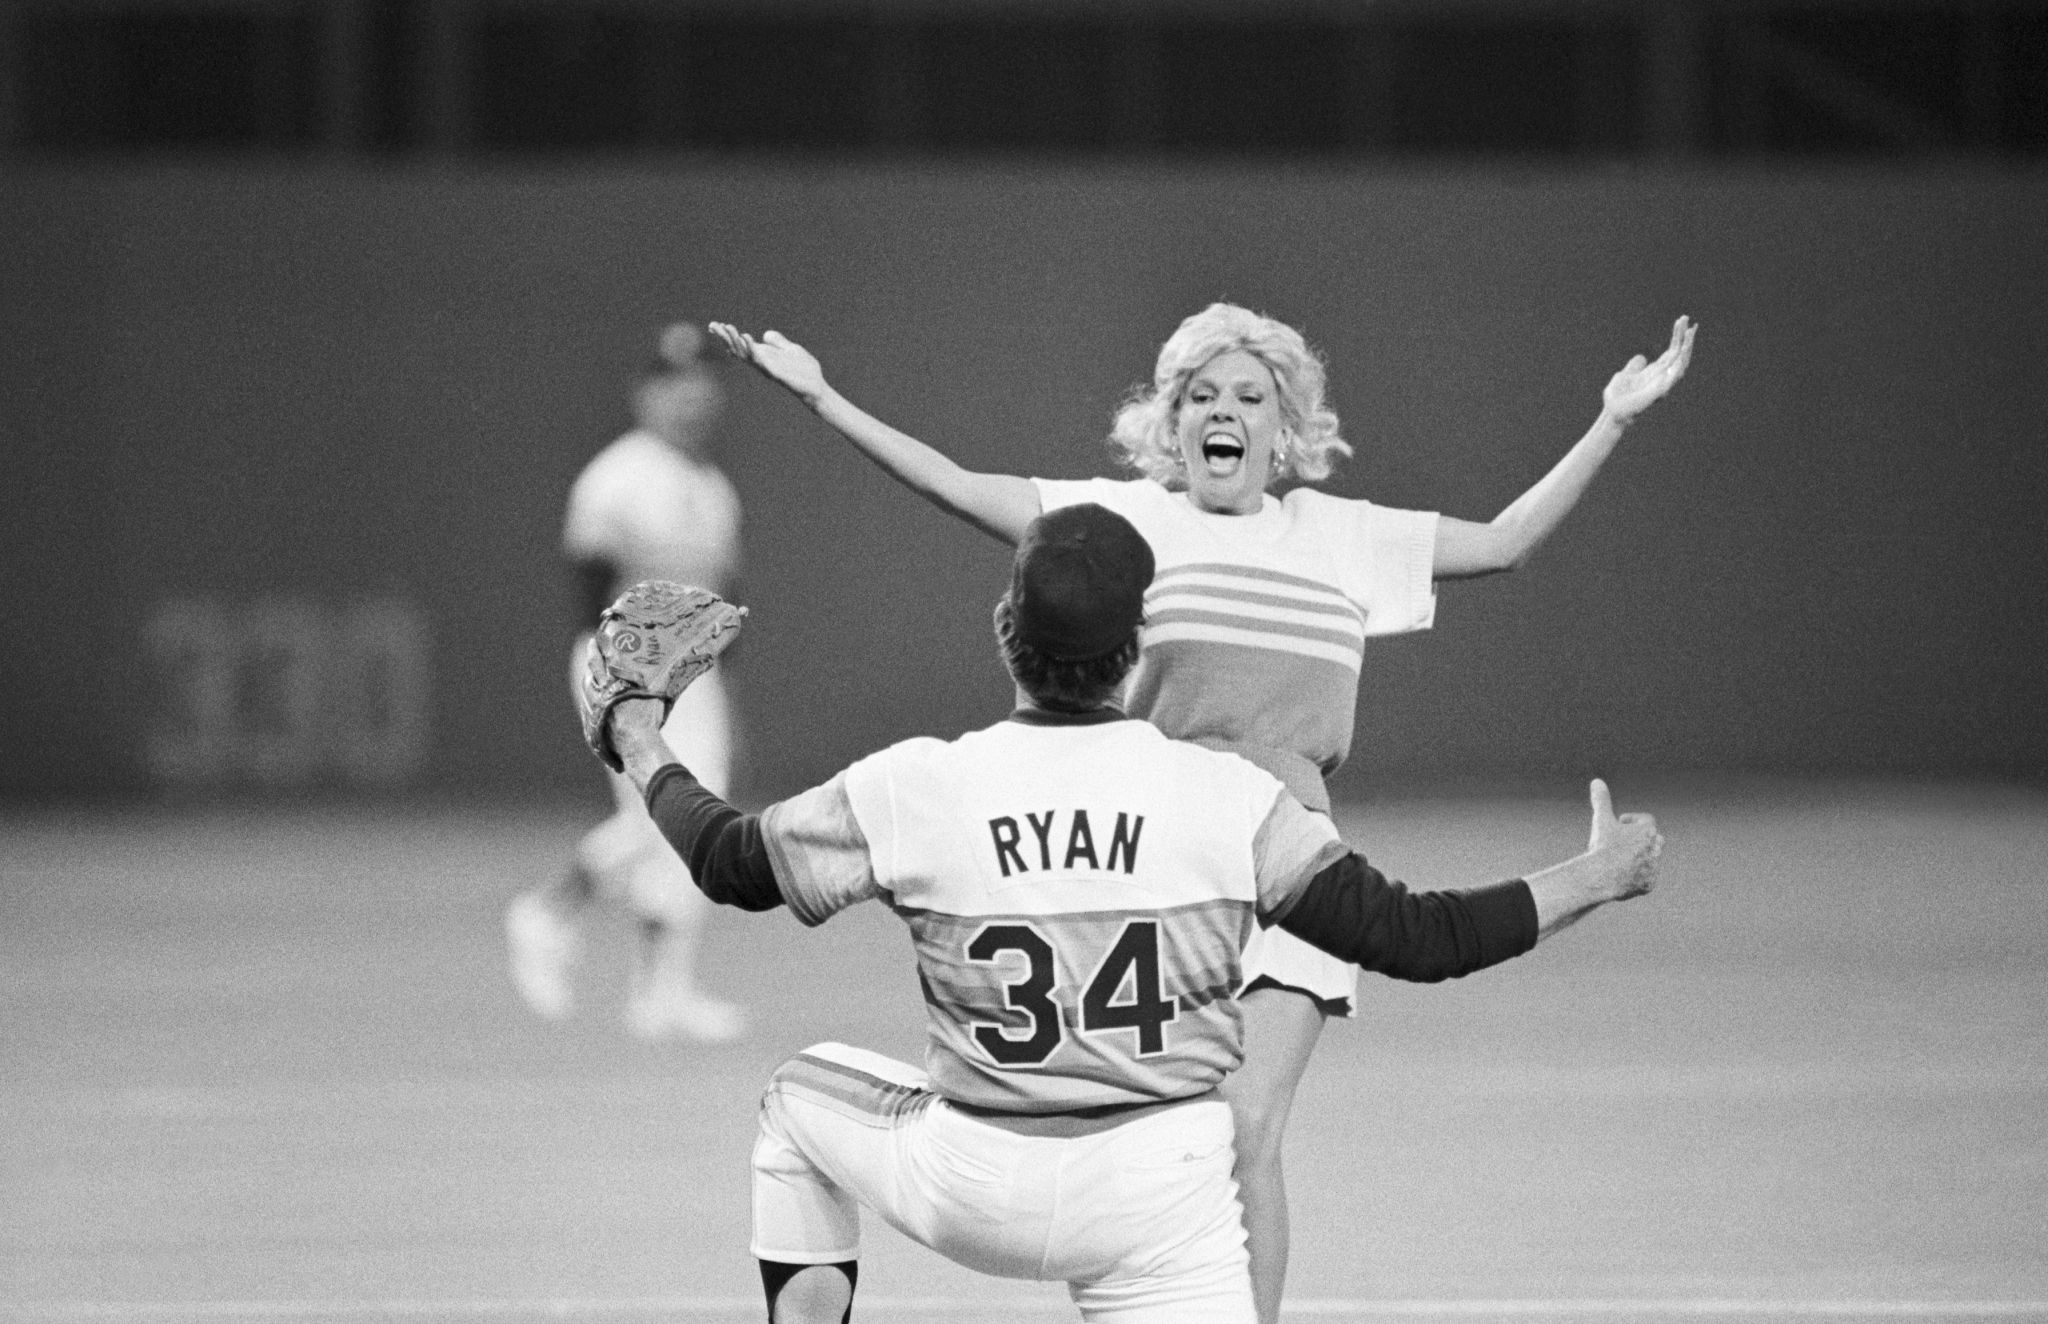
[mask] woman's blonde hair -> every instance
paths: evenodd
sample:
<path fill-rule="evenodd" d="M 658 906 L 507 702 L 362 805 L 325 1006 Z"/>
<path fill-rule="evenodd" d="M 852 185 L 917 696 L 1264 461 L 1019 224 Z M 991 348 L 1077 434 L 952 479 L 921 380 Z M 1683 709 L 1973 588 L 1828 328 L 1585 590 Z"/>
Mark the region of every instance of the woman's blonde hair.
<path fill-rule="evenodd" d="M 1175 491 L 1187 486 L 1184 461 L 1175 433 L 1175 414 L 1191 377 L 1203 365 L 1222 353 L 1242 349 L 1262 361 L 1274 374 L 1283 428 L 1267 486 L 1289 479 L 1315 481 L 1329 476 L 1337 456 L 1351 456 L 1353 448 L 1339 436 L 1337 415 L 1325 404 L 1326 367 L 1294 327 L 1233 304 L 1218 302 L 1184 320 L 1160 349 L 1151 385 L 1137 388 L 1116 413 L 1109 441 L 1131 468 Z"/>

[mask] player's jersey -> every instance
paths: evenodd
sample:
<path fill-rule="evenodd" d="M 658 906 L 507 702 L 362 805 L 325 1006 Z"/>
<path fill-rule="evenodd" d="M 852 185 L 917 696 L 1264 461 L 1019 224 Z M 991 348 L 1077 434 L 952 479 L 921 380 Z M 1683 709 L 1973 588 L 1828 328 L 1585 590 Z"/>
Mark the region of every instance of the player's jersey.
<path fill-rule="evenodd" d="M 739 501 L 729 481 L 715 466 L 697 461 L 650 432 L 634 430 L 614 441 L 588 463 L 571 489 L 564 528 L 564 550 L 572 560 L 604 559 L 617 566 L 621 586 L 649 578 L 668 579 L 724 592 L 738 568 Z"/>
<path fill-rule="evenodd" d="M 1157 568 L 1148 597 L 1142 656 L 1128 686 L 1126 708 L 1175 737 L 1241 753 L 1277 776 L 1307 805 L 1327 811 L 1330 802 L 1322 780 L 1345 760 L 1351 747 L 1365 638 L 1429 628 L 1434 616 L 1433 556 L 1438 515 L 1382 507 L 1302 487 L 1266 501 L 1257 515 L 1210 515 L 1152 480 L 1036 480 L 1043 510 L 1093 501 L 1127 517 L 1152 546 Z"/>
<path fill-rule="evenodd" d="M 858 762 L 822 787 L 769 807 L 759 821 L 782 894 L 800 919 L 813 925 L 860 899 L 883 899 L 911 927 L 928 1015 L 927 1067 L 935 1090 L 954 1100 L 1011 1111 L 1044 1112 L 1189 1096 L 1211 1088 L 1241 1061 L 1240 954 L 1258 913 L 1284 907 L 1318 870 L 1345 852 L 1328 820 L 1305 809 L 1270 775 L 1242 758 L 1167 739 L 1155 726 L 1114 714 L 1064 719 L 1033 712 L 948 742 L 917 738 Z"/>

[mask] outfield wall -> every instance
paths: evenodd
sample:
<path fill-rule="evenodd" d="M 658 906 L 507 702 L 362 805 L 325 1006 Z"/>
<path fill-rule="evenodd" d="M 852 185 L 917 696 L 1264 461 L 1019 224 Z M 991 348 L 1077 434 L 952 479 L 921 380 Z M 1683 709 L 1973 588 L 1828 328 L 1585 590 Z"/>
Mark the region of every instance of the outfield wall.
<path fill-rule="evenodd" d="M 2048 775 L 2048 375 L 2048 174 L 2022 172 L 1031 168 L 718 167 L 656 171 L 26 170 L 0 183 L 0 543 L 6 555 L 0 793 L 388 789 L 526 796 L 592 789 L 563 689 L 572 600 L 555 549 L 562 494 L 580 462 L 624 424 L 624 384 L 661 320 L 680 315 L 783 329 L 815 349 L 847 395 L 974 467 L 1071 477 L 1107 472 L 1106 419 L 1180 316 L 1222 296 L 1298 324 L 1331 358 L 1334 401 L 1360 454 L 1329 486 L 1341 493 L 1487 519 L 1537 477 L 1592 420 L 1605 378 L 1634 351 L 1657 352 L 1681 311 L 1702 323 L 1693 373 L 1626 441 L 1577 514 L 1520 574 L 1442 588 L 1436 629 L 1370 651 L 1349 794 L 1404 776 L 1549 776 L 1699 769 Z M 719 452 L 746 502 L 748 637 L 730 672 L 745 712 L 748 795 L 794 791 L 883 742 L 992 720 L 1009 700 L 986 626 L 1007 551 L 921 505 L 764 382 L 737 377 Z"/>

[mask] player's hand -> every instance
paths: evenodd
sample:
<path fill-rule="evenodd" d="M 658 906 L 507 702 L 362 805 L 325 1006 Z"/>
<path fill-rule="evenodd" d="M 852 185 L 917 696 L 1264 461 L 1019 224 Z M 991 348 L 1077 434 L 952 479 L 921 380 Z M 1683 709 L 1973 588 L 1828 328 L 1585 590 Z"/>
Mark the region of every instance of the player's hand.
<path fill-rule="evenodd" d="M 1690 359 L 1697 326 L 1682 314 L 1674 324 L 1670 346 L 1653 362 L 1638 354 L 1611 378 L 1603 393 L 1603 411 L 1612 421 L 1625 424 L 1669 391 L 1683 375 Z"/>
<path fill-rule="evenodd" d="M 1658 831 L 1653 815 L 1633 813 L 1617 816 L 1613 809 L 1609 789 L 1603 780 L 1596 778 L 1590 784 L 1591 818 L 1589 854 L 1602 858 L 1615 887 L 1613 899 L 1619 900 L 1645 894 L 1655 887 L 1664 839 Z"/>
<path fill-rule="evenodd" d="M 711 322 L 708 328 L 735 357 L 750 364 L 767 377 L 788 389 L 807 405 L 814 405 L 826 388 L 822 366 L 814 355 L 779 332 L 769 329 L 759 340 L 727 323 Z"/>
<path fill-rule="evenodd" d="M 644 762 L 662 746 L 662 732 L 668 708 L 660 699 L 648 697 L 622 698 L 604 715 L 612 745 L 629 771 L 632 764 Z"/>

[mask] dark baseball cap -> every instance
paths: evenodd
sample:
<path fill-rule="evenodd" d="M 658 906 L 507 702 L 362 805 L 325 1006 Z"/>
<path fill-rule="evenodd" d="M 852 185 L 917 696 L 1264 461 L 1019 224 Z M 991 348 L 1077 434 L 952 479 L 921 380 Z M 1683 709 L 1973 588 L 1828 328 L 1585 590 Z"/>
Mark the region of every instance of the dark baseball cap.
<path fill-rule="evenodd" d="M 1101 505 L 1083 504 L 1063 507 L 1037 517 L 1026 528 L 1017 548 L 1009 594 L 1016 637 L 1040 652 L 1061 661 L 1081 661 L 1103 656 L 1122 646 L 1143 621 L 1145 594 L 1153 578 L 1155 563 L 1151 548 L 1130 522 Z"/>

